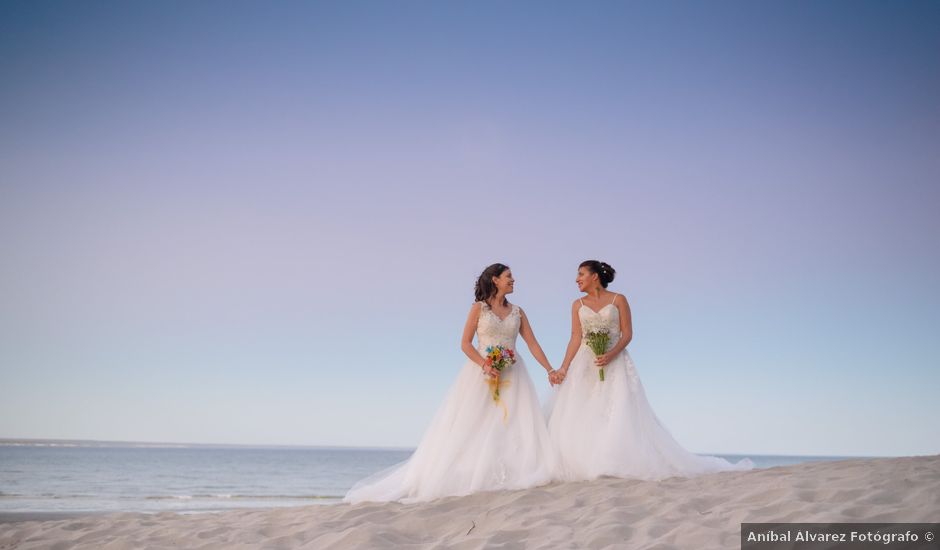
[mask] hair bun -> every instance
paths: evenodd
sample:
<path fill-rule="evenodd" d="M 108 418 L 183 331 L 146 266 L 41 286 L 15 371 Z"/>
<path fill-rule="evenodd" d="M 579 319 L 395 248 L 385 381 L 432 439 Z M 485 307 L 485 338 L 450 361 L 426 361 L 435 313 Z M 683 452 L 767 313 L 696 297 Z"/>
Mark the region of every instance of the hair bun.
<path fill-rule="evenodd" d="M 600 262 L 600 272 L 599 274 L 603 287 L 606 288 L 608 284 L 614 280 L 615 275 L 615 271 L 609 264 L 604 262 Z"/>
<path fill-rule="evenodd" d="M 603 288 L 607 287 L 609 283 L 613 281 L 615 276 L 616 271 L 613 267 L 606 263 L 595 260 L 587 260 L 582 262 L 579 267 L 585 267 L 594 273 L 598 275 L 600 283 Z"/>

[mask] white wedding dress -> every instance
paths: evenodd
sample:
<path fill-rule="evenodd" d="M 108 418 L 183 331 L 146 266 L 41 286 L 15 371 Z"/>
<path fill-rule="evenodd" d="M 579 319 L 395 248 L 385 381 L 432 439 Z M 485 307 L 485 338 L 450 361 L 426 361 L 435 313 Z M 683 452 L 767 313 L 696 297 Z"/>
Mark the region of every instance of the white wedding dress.
<path fill-rule="evenodd" d="M 551 442 L 535 389 L 521 357 L 517 353 L 516 363 L 503 370 L 500 376 L 500 400 L 495 402 L 486 376 L 479 365 L 468 359 L 410 459 L 358 481 L 345 496 L 344 502 L 383 501 L 417 502 L 455 495 L 464 495 L 480 491 L 528 488 L 550 482 L 555 465 Z M 477 330 L 478 349 L 483 356 L 488 345 L 501 345 L 514 350 L 521 320 L 519 308 L 513 305 L 509 314 L 502 320 L 482 301 Z"/>
<path fill-rule="evenodd" d="M 549 430 L 558 456 L 557 479 L 569 481 L 594 479 L 603 475 L 656 480 L 674 476 L 683 477 L 726 470 L 746 470 L 755 467 L 748 458 L 734 464 L 717 457 L 696 455 L 684 449 L 661 423 L 651 408 L 631 357 L 626 348 L 605 366 L 605 380 L 601 382 L 593 351 L 586 345 L 586 334 L 592 330 L 608 329 L 611 348 L 621 337 L 619 309 L 611 302 L 596 312 L 582 303 L 578 312 L 584 338 L 570 365 L 566 378 L 551 396 L 546 406 Z"/>

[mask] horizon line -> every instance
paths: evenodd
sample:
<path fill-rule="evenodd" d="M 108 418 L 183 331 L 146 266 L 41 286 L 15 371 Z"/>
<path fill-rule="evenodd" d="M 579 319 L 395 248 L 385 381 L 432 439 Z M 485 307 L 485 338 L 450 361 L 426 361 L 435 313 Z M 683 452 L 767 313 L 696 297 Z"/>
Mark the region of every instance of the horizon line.
<path fill-rule="evenodd" d="M 393 446 L 331 445 L 256 443 L 205 443 L 181 442 L 125 440 L 70 439 L 52 438 L 16 438 L 0 437 L 0 446 L 17 446 L 16 443 L 21 443 L 25 446 L 39 446 L 43 443 L 86 444 L 97 444 L 88 446 L 99 446 L 104 447 L 110 445 L 116 446 L 187 447 L 217 447 L 286 448 L 309 449 L 346 450 L 377 450 L 414 451 L 416 447 Z M 896 458 L 900 456 L 921 456 L 919 455 L 893 455 L 793 454 L 777 453 L 773 454 L 730 452 L 695 453 L 695 454 L 729 456 L 752 457 L 837 458 Z"/>

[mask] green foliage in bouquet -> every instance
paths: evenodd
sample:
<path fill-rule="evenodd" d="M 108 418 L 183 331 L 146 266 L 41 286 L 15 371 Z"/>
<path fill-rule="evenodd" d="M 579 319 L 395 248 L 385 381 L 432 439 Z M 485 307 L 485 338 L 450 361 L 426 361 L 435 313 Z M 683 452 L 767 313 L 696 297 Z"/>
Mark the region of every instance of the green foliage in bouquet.
<path fill-rule="evenodd" d="M 588 332 L 586 338 L 586 342 L 588 346 L 597 357 L 607 352 L 610 344 L 610 338 L 609 331 L 605 329 Z M 605 380 L 604 368 L 603 367 L 599 369 L 599 377 L 601 381 Z"/>

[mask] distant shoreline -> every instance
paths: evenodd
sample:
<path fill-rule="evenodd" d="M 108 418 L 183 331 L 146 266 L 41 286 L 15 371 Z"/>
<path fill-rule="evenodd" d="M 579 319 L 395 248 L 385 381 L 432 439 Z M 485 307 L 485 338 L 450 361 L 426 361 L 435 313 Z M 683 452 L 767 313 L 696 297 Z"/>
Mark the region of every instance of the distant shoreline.
<path fill-rule="evenodd" d="M 118 447 L 137 448 L 192 448 L 259 449 L 304 449 L 327 450 L 351 450 L 414 451 L 414 447 L 353 446 L 273 444 L 200 443 L 178 442 L 128 441 L 106 440 L 43 439 L 13 438 L 0 438 L 0 446 L 60 447 L 101 447 L 114 448 Z"/>
<path fill-rule="evenodd" d="M 241 449 L 302 449 L 325 450 L 345 450 L 362 451 L 366 450 L 389 451 L 414 451 L 416 447 L 382 446 L 349 446 L 327 445 L 269 444 L 207 443 L 103 440 L 21 438 L 0 438 L 0 446 L 59 447 L 73 448 L 88 447 L 116 448 L 198 448 Z M 775 453 L 718 452 L 717 451 L 695 452 L 702 455 L 741 457 L 766 456 L 802 458 L 851 459 L 886 458 L 898 458 L 908 456 L 932 456 L 930 455 L 842 455 Z"/>

